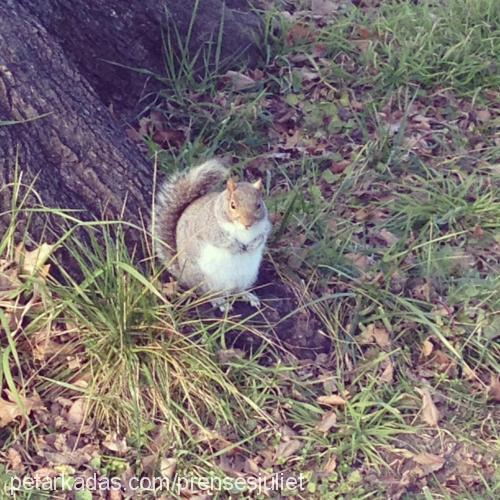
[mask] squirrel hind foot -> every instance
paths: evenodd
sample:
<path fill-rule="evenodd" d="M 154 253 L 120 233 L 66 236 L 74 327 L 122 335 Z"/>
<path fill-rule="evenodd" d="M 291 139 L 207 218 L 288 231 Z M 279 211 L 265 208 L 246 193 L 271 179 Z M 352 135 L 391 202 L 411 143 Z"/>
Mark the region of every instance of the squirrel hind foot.
<path fill-rule="evenodd" d="M 260 308 L 261 302 L 260 304 L 260 300 L 256 294 L 247 291 L 242 294 L 241 297 L 243 301 L 247 302 L 253 307 L 257 309 Z"/>
<path fill-rule="evenodd" d="M 216 308 L 218 308 L 221 312 L 226 313 L 231 312 L 233 305 L 228 296 L 223 296 L 211 300 L 211 305 Z M 245 302 L 249 303 L 251 307 L 258 309 L 260 308 L 261 304 L 260 300 L 257 295 L 251 292 L 247 291 L 240 294 L 240 299 Z"/>

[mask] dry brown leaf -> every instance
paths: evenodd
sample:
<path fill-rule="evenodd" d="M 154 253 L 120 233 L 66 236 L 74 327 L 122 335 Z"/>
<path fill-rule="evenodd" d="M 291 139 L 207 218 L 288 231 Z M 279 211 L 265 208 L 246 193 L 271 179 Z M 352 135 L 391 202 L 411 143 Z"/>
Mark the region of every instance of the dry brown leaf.
<path fill-rule="evenodd" d="M 381 374 L 379 379 L 381 383 L 385 383 L 390 384 L 393 382 L 394 368 L 393 364 L 391 360 L 388 360 L 388 362 L 386 366 Z"/>
<path fill-rule="evenodd" d="M 445 460 L 443 457 L 434 454 L 423 452 L 412 457 L 414 462 L 421 466 L 423 473 L 426 475 L 439 470 L 444 466 Z"/>
<path fill-rule="evenodd" d="M 125 454 L 128 450 L 128 446 L 127 446 L 125 438 L 118 438 L 116 432 L 111 432 L 113 433 L 108 434 L 105 439 L 102 443 L 103 446 L 109 450 L 117 453 L 121 455 Z"/>
<path fill-rule="evenodd" d="M 433 343 L 429 340 L 427 339 L 423 341 L 422 348 L 422 354 L 426 357 L 430 356 L 432 354 L 434 347 Z"/>
<path fill-rule="evenodd" d="M 288 134 L 284 137 L 286 137 L 285 143 L 282 147 L 286 150 L 295 149 L 300 139 L 300 130 L 296 129 L 292 135 L 288 135 Z"/>
<path fill-rule="evenodd" d="M 64 350 L 64 346 L 55 342 L 51 339 L 52 333 L 49 327 L 48 327 L 43 330 L 33 333 L 30 337 L 32 353 L 34 359 L 38 361 L 42 361 L 51 356 L 60 353 Z"/>
<path fill-rule="evenodd" d="M 422 452 L 412 457 L 413 461 L 421 465 L 435 465 L 439 464 L 443 465 L 444 463 L 444 458 L 440 456 L 426 452 Z"/>
<path fill-rule="evenodd" d="M 323 416 L 321 420 L 316 426 L 316 430 L 321 431 L 319 432 L 327 433 L 332 427 L 336 425 L 337 421 L 337 415 L 332 411 L 328 412 L 326 412 Z"/>
<path fill-rule="evenodd" d="M 326 16 L 335 12 L 339 9 L 339 3 L 332 0 L 312 0 L 311 5 L 311 10 L 314 15 L 321 16 Z"/>
<path fill-rule="evenodd" d="M 299 41 L 315 41 L 316 36 L 311 28 L 308 24 L 299 22 L 293 25 L 286 35 L 286 45 L 290 47 L 294 45 Z"/>
<path fill-rule="evenodd" d="M 141 460 L 141 464 L 143 473 L 149 476 L 153 475 L 155 471 L 157 461 L 157 457 L 158 458 L 156 454 L 148 454 L 150 455 L 143 456 Z"/>
<path fill-rule="evenodd" d="M 491 120 L 491 113 L 486 109 L 482 109 L 484 110 L 481 110 L 476 113 L 477 115 L 478 120 L 482 122 L 487 122 Z"/>
<path fill-rule="evenodd" d="M 359 337 L 359 341 L 361 345 L 372 343 L 374 341 L 379 347 L 384 348 L 390 347 L 391 344 L 390 339 L 390 335 L 388 331 L 383 327 L 378 327 L 374 324 L 369 324 L 365 329 Z"/>
<path fill-rule="evenodd" d="M 15 266 L 11 266 L 10 268 L 2 269 L 2 261 L 0 261 L 0 299 L 6 299 L 12 291 L 18 290 L 22 285 L 21 281 L 17 278 L 17 270 Z"/>
<path fill-rule="evenodd" d="M 390 345 L 390 336 L 388 331 L 384 328 L 378 328 L 374 327 L 373 330 L 372 334 L 375 341 L 379 347 L 384 348 L 389 347 Z"/>
<path fill-rule="evenodd" d="M 492 376 L 491 379 L 491 383 L 489 387 L 488 388 L 488 399 L 489 399 L 496 402 L 500 402 L 500 379 Z"/>
<path fill-rule="evenodd" d="M 84 419 L 85 412 L 84 399 L 76 399 L 72 404 L 68 411 L 67 418 L 68 422 L 76 426 L 80 425 Z"/>
<path fill-rule="evenodd" d="M 421 416 L 425 423 L 432 426 L 437 426 L 440 419 L 440 413 L 433 401 L 428 389 L 426 388 L 421 389 L 417 388 L 417 392 L 422 396 Z"/>
<path fill-rule="evenodd" d="M 21 272 L 28 275 L 38 274 L 43 277 L 47 275 L 51 265 L 44 265 L 54 250 L 55 245 L 44 243 L 37 248 L 27 253 L 22 246 L 20 253 L 20 262 L 22 263 Z"/>
<path fill-rule="evenodd" d="M 246 90 L 254 87 L 256 83 L 254 79 L 240 72 L 229 70 L 223 75 L 230 81 L 232 86 L 234 90 L 239 91 Z"/>
<path fill-rule="evenodd" d="M 303 447 L 303 444 L 300 440 L 292 439 L 287 441 L 283 442 L 277 447 L 274 455 L 275 459 L 285 459 L 293 455 L 297 452 Z"/>
<path fill-rule="evenodd" d="M 383 228 L 378 234 L 379 237 L 389 246 L 391 246 L 395 244 L 399 241 L 399 238 L 387 229 Z"/>
<path fill-rule="evenodd" d="M 12 447 L 7 450 L 7 459 L 9 466 L 11 470 L 17 473 L 22 473 L 25 469 L 22 458 L 19 452 L 14 448 Z"/>
<path fill-rule="evenodd" d="M 174 476 L 176 469 L 177 463 L 177 459 L 173 458 L 162 458 L 160 462 L 160 472 L 162 477 L 171 480 Z"/>
<path fill-rule="evenodd" d="M 346 400 L 340 396 L 338 395 L 333 394 L 331 395 L 319 396 L 316 401 L 320 404 L 334 406 L 342 406 L 346 404 Z"/>
<path fill-rule="evenodd" d="M 0 397 L 0 428 L 7 425 L 18 417 L 24 415 L 29 415 L 32 410 L 41 408 L 43 406 L 39 397 L 36 393 L 30 398 L 26 398 L 22 395 L 18 395 L 20 400 L 21 406 L 14 395 L 8 390 L 6 390 L 9 400 L 6 400 Z"/>
<path fill-rule="evenodd" d="M 186 138 L 184 133 L 182 130 L 163 128 L 162 129 L 156 130 L 153 135 L 153 139 L 156 143 L 168 148 L 168 146 L 178 148 L 184 144 Z"/>
<path fill-rule="evenodd" d="M 322 472 L 326 474 L 330 474 L 334 472 L 336 469 L 337 465 L 337 461 L 335 456 L 331 456 L 324 466 L 322 470 Z"/>
<path fill-rule="evenodd" d="M 371 261 L 369 257 L 365 255 L 357 253 L 348 253 L 343 256 L 346 258 L 356 267 L 361 271 L 365 272 L 369 269 L 371 265 Z"/>
<path fill-rule="evenodd" d="M 244 471 L 248 474 L 256 475 L 260 473 L 260 469 L 257 463 L 254 459 L 250 458 L 245 459 Z"/>
<path fill-rule="evenodd" d="M 35 480 L 42 480 L 46 478 L 51 478 L 58 477 L 60 474 L 57 470 L 53 468 L 43 467 L 34 471 L 32 475 Z"/>
<path fill-rule="evenodd" d="M 368 39 L 358 39 L 354 40 L 351 40 L 350 43 L 359 49 L 362 53 L 366 53 L 370 47 L 372 43 L 372 41 Z"/>
<path fill-rule="evenodd" d="M 111 488 L 109 491 L 108 496 L 108 500 L 122 500 L 123 497 L 122 494 L 119 489 Z"/>

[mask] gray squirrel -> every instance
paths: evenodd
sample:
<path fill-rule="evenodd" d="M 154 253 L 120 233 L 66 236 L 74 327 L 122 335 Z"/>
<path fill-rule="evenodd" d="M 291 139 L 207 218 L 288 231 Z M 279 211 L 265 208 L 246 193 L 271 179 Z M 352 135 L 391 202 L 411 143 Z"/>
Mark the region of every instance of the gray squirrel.
<path fill-rule="evenodd" d="M 249 290 L 256 281 L 265 245 L 271 229 L 271 225 L 263 198 L 263 188 L 261 179 L 255 182 L 237 182 L 229 177 L 230 170 L 218 160 L 210 160 L 200 165 L 167 179 L 160 188 L 156 199 L 154 233 L 157 240 L 157 255 L 184 288 L 194 288 L 203 293 L 212 293 L 218 296 L 211 302 L 222 310 L 227 309 L 227 295 L 239 294 L 254 307 L 259 307 L 260 302 L 257 296 Z M 221 193 L 213 189 L 227 178 L 226 188 Z"/>

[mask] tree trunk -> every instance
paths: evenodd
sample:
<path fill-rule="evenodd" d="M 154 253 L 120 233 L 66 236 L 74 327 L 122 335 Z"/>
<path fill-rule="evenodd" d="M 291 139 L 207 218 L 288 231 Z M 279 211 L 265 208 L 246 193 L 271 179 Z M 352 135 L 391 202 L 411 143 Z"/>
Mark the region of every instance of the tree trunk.
<path fill-rule="evenodd" d="M 61 47 L 40 23 L 20 5 L 0 3 L 0 115 L 2 119 L 21 121 L 47 115 L 29 122 L 0 128 L 0 181 L 12 183 L 16 160 L 25 174 L 24 181 L 29 183 L 36 177 L 35 188 L 45 206 L 78 209 L 82 218 L 118 217 L 126 200 L 124 215 L 127 220 L 139 223 L 141 215 L 147 215 L 152 193 L 152 168 L 133 144 L 127 141 L 122 130 L 117 127 L 111 114 L 85 79 L 81 77 L 75 65 L 67 59 Z M 40 232 L 35 220 L 34 232 Z"/>
<path fill-rule="evenodd" d="M 261 18 L 249 9 L 248 0 L 71 0 L 51 0 L 49 5 L 46 0 L 16 0 L 34 16 L 38 18 L 48 33 L 59 43 L 67 58 L 75 64 L 78 70 L 88 81 L 106 105 L 113 104 L 115 112 L 125 111 L 125 117 L 129 118 L 131 110 L 135 109 L 140 98 L 160 87 L 151 77 L 147 83 L 144 74 L 132 69 L 144 69 L 155 74 L 164 74 L 164 42 L 178 45 L 176 33 L 180 35 L 183 46 L 190 33 L 188 47 L 193 58 L 200 48 L 210 52 L 212 65 L 216 54 L 215 48 L 222 22 L 223 34 L 220 50 L 220 59 L 227 64 L 237 61 L 255 65 L 260 56 L 259 37 L 262 27 Z M 204 62 L 201 55 L 199 61 Z"/>
<path fill-rule="evenodd" d="M 117 123 L 116 110 L 123 111 L 121 117 L 128 117 L 146 88 L 144 75 L 122 67 L 145 68 L 153 72 L 160 72 L 163 64 L 161 24 L 165 6 L 172 12 L 181 35 L 189 24 L 183 16 L 191 17 L 195 1 L 187 0 L 74 0 L 69 3 L 65 0 L 3 0 L 0 4 L 0 120 L 31 121 L 9 126 L 0 126 L 0 183 L 12 182 L 17 161 L 27 183 L 35 179 L 34 186 L 45 206 L 79 210 L 82 218 L 123 218 L 136 224 L 147 223 L 151 206 L 153 168 L 151 159 L 146 159 L 126 137 L 122 123 Z M 240 24 L 251 19 L 254 26 L 258 25 L 255 14 L 225 7 L 221 0 L 200 0 L 196 27 L 195 43 L 208 42 L 218 29 L 217 16 L 224 12 L 224 45 L 221 56 L 227 57 L 245 52 L 250 59 L 256 55 L 256 45 L 250 42 L 250 30 Z M 0 201 L 0 214 L 9 208 L 5 196 Z M 35 222 L 31 229 L 40 230 L 40 223 Z M 231 4 L 244 5 L 244 1 L 232 0 Z M 204 25 L 200 20 L 206 15 L 206 21 Z"/>

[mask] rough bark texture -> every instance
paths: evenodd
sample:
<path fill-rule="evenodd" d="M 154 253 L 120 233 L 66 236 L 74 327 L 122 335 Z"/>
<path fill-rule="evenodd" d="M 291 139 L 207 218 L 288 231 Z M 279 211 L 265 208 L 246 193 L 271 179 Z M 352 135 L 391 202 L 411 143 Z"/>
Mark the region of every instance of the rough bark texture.
<path fill-rule="evenodd" d="M 127 220 L 139 222 L 142 215 L 147 216 L 152 193 L 152 168 L 133 144 L 127 141 L 123 132 L 114 122 L 112 115 L 74 65 L 66 58 L 63 50 L 42 25 L 20 5 L 11 2 L 0 5 L 0 119 L 21 121 L 49 113 L 46 117 L 26 123 L 0 128 L 0 182 L 12 182 L 16 159 L 25 176 L 24 181 L 29 182 L 36 177 L 35 187 L 45 206 L 80 209 L 82 218 L 118 217 L 127 198 L 124 216 Z M 34 231 L 40 230 L 34 225 Z"/>
<path fill-rule="evenodd" d="M 214 45 L 218 38 L 222 21 L 223 33 L 220 58 L 226 62 L 237 60 L 255 64 L 260 55 L 258 38 L 261 30 L 261 20 L 249 7 L 247 0 L 123 0 L 50 0 L 50 9 L 46 0 L 16 0 L 33 15 L 37 17 L 46 30 L 60 44 L 66 55 L 89 82 L 106 105 L 112 103 L 118 112 L 136 109 L 139 98 L 160 87 L 153 77 L 146 81 L 143 73 L 132 71 L 128 68 L 145 69 L 156 74 L 163 74 L 164 62 L 162 32 L 171 34 L 171 42 L 177 41 L 176 31 L 185 41 L 195 12 L 189 46 L 193 57 L 201 46 L 207 49 L 211 46 L 212 63 L 215 55 Z M 167 35 L 164 43 L 168 43 Z"/>

